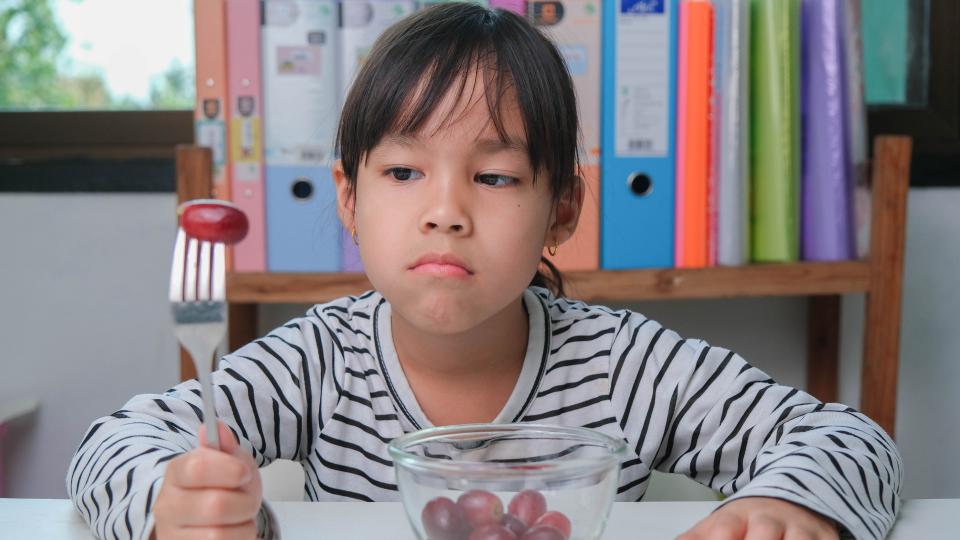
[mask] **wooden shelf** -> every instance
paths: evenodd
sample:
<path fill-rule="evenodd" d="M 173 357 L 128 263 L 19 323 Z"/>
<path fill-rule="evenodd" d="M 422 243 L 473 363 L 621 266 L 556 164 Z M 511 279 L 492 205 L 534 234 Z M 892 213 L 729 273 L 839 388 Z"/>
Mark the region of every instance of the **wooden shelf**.
<path fill-rule="evenodd" d="M 719 267 L 700 269 L 668 269 L 574 272 L 564 272 L 569 297 L 590 302 L 776 296 L 796 296 L 827 295 L 865 292 L 869 290 L 871 266 L 867 260 L 831 263 L 758 264 L 739 267 Z M 345 295 L 358 294 L 372 287 L 363 274 L 263 273 L 230 273 L 227 277 L 227 300 L 234 303 L 322 303 Z"/>
<path fill-rule="evenodd" d="M 860 409 L 893 435 L 896 412 L 903 260 L 912 141 L 907 137 L 885 136 L 874 140 L 871 167 L 872 197 L 869 259 L 838 263 L 757 264 L 737 267 L 578 272 L 564 272 L 567 297 L 593 302 L 777 296 L 808 296 L 807 391 L 825 402 L 838 399 L 838 370 L 841 294 L 865 293 L 864 341 Z M 360 293 L 372 287 L 363 274 L 228 273 L 227 294 L 230 312 L 229 342 L 231 350 L 257 338 L 257 305 L 263 303 L 322 303 L 341 296 Z M 191 146 L 177 148 L 177 193 L 180 201 L 210 197 L 212 189 L 212 157 L 209 149 Z M 192 362 L 184 352 L 181 359 L 181 374 L 185 379 L 195 376 Z"/>

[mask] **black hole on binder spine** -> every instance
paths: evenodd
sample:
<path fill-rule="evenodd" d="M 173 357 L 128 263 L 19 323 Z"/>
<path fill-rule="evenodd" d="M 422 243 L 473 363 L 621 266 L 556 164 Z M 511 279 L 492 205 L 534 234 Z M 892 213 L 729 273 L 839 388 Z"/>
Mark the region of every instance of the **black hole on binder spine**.
<path fill-rule="evenodd" d="M 296 179 L 292 185 L 291 190 L 295 198 L 302 201 L 309 199 L 313 193 L 313 187 L 310 180 L 304 178 Z"/>
<path fill-rule="evenodd" d="M 647 174 L 641 173 L 633 173 L 628 180 L 628 185 L 630 189 L 635 195 L 642 196 L 646 196 L 650 194 L 653 187 L 651 178 Z"/>

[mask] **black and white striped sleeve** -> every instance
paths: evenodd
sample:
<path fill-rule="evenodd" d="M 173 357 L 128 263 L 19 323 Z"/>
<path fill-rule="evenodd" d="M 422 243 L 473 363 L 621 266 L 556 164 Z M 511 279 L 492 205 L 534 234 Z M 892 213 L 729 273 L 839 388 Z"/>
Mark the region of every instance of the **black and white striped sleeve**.
<path fill-rule="evenodd" d="M 196 447 L 198 430 L 203 418 L 199 384 L 190 379 L 161 394 L 136 395 L 117 412 L 93 421 L 70 464 L 66 480 L 68 492 L 75 506 L 98 538 L 148 539 L 153 526 L 152 506 L 159 491 L 167 463 L 173 458 Z M 321 330 L 306 319 L 289 324 L 221 359 L 212 377 L 218 417 L 234 432 L 243 448 L 249 451 L 260 467 L 278 458 L 297 460 L 308 453 L 325 406 L 336 399 L 332 375 L 323 360 Z M 269 524 L 262 511 L 259 521 L 261 534 Z"/>
<path fill-rule="evenodd" d="M 727 501 L 755 495 L 788 500 L 834 520 L 856 539 L 881 539 L 893 525 L 899 506 L 902 480 L 902 459 L 891 438 L 873 421 L 850 407 L 834 403 L 824 404 L 800 390 L 780 385 L 733 353 L 698 340 L 685 340 L 651 320 L 631 314 L 621 327 L 611 357 L 611 398 L 616 409 L 622 412 L 621 427 L 640 459 L 657 470 L 683 474 L 728 496 Z"/>

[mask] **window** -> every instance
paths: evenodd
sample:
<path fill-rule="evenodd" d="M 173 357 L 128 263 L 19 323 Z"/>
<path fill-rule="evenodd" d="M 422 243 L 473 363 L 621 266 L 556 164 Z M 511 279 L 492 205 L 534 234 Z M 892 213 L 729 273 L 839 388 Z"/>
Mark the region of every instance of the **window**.
<path fill-rule="evenodd" d="M 193 142 L 194 66 L 193 0 L 1 0 L 0 5 L 0 191 L 91 190 L 173 190 L 172 159 L 174 145 Z"/>
<path fill-rule="evenodd" d="M 0 7 L 0 29 L 5 37 L 0 46 L 0 95 L 0 110 L 192 110 L 194 101 L 194 47 L 191 0 L 12 0 Z"/>

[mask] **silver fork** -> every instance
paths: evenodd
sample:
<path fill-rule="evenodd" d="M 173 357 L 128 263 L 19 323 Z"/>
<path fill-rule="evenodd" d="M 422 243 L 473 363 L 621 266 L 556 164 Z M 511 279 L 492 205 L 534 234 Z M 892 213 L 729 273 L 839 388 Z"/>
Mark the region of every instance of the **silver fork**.
<path fill-rule="evenodd" d="M 216 449 L 220 448 L 216 418 L 216 411 L 211 379 L 211 366 L 214 353 L 226 332 L 225 273 L 225 242 L 234 243 L 246 233 L 246 218 L 238 208 L 222 201 L 199 200 L 185 203 L 178 209 L 180 220 L 172 263 L 169 294 L 175 326 L 176 337 L 193 359 L 201 387 L 204 422 L 206 429 L 206 446 Z M 236 231 L 224 233 L 228 227 L 238 227 L 236 213 L 240 216 L 243 229 L 238 238 Z"/>

